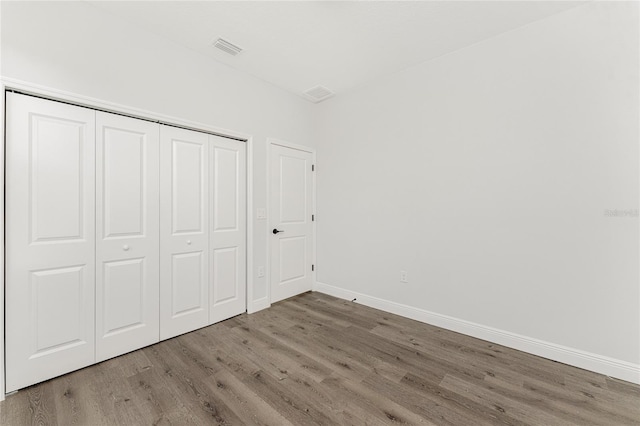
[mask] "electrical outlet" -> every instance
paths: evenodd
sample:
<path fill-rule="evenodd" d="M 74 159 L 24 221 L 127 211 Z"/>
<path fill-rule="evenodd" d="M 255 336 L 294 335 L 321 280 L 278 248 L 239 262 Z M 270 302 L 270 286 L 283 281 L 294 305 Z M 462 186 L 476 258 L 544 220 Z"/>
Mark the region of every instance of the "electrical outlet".
<path fill-rule="evenodd" d="M 406 271 L 400 271 L 400 282 L 404 283 L 408 283 L 408 275 Z"/>
<path fill-rule="evenodd" d="M 258 278 L 261 278 L 265 276 L 265 267 L 263 266 L 261 266 L 257 268 L 257 274 Z"/>

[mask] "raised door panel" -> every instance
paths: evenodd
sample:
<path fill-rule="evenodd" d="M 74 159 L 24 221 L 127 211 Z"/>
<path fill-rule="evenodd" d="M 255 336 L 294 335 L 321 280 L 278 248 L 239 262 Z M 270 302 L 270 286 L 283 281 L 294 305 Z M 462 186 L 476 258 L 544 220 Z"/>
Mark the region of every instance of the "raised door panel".
<path fill-rule="evenodd" d="M 172 163 L 171 167 L 172 205 L 172 235 L 195 233 L 200 233 L 204 232 L 203 223 L 203 207 L 204 195 L 203 188 L 206 183 L 203 179 L 203 172 L 207 165 L 203 161 L 205 157 L 204 153 L 206 145 L 185 140 L 173 139 L 171 146 Z"/>
<path fill-rule="evenodd" d="M 246 311 L 246 143 L 216 136 L 209 136 L 211 173 L 210 258 L 210 274 L 211 278 L 210 299 L 210 323 L 214 323 L 242 313 Z"/>
<path fill-rule="evenodd" d="M 71 347 L 87 342 L 87 330 L 82 326 L 82 322 L 85 317 L 85 311 L 87 307 L 83 305 L 83 295 L 88 277 L 87 278 L 84 265 L 51 269 L 47 269 L 30 272 L 31 319 L 35 332 L 32 338 L 32 358 L 38 358 L 50 353 L 59 352 Z"/>
<path fill-rule="evenodd" d="M 288 155 L 281 154 L 279 158 L 279 179 L 280 187 L 279 220 L 280 224 L 304 224 L 307 219 L 308 214 L 307 205 L 308 194 L 307 193 L 308 173 L 311 166 L 310 161 L 306 158 L 300 158 L 295 153 Z"/>
<path fill-rule="evenodd" d="M 91 364 L 95 361 L 95 324 L 94 320 L 95 262 L 95 111 L 13 93 L 7 93 L 6 140 L 6 370 L 6 387 L 9 392 Z"/>
<path fill-rule="evenodd" d="M 162 340 L 208 325 L 209 312 L 209 225 L 207 220 L 209 208 L 208 182 L 209 164 L 208 138 L 206 134 L 167 126 L 161 126 L 161 135 L 160 220 L 161 239 L 160 246 L 161 273 L 160 312 L 160 334 Z"/>
<path fill-rule="evenodd" d="M 279 238 L 279 255 L 280 259 L 279 266 L 279 283 L 283 285 L 291 281 L 304 278 L 307 271 L 309 255 L 306 249 L 306 243 L 307 237 L 303 235 L 301 236 L 283 236 Z"/>
<path fill-rule="evenodd" d="M 159 124 L 107 113 L 97 112 L 97 119 L 97 257 L 97 344 L 97 360 L 101 361 L 159 341 L 159 184 Z"/>
<path fill-rule="evenodd" d="M 212 282 L 211 323 L 215 323 L 242 313 L 246 311 L 246 283 L 244 270 L 241 265 L 244 265 L 244 251 L 243 253 L 240 246 L 232 247 L 213 249 L 211 262 L 212 266 Z"/>
<path fill-rule="evenodd" d="M 171 314 L 172 318 L 177 318 L 201 312 L 204 308 L 202 300 L 202 287 L 203 251 L 197 251 L 195 252 L 175 254 L 172 257 L 172 271 Z"/>
<path fill-rule="evenodd" d="M 283 232 L 271 235 L 270 271 L 271 283 L 271 303 L 311 290 L 312 278 L 311 272 L 313 239 L 312 214 L 312 153 L 277 145 L 271 145 L 270 154 L 270 213 L 272 228 Z"/>
<path fill-rule="evenodd" d="M 146 267 L 144 258 L 131 259 L 103 262 L 103 289 L 100 304 L 103 308 L 102 314 L 102 337 L 104 346 L 109 344 L 108 339 L 146 326 L 145 315 L 145 290 L 148 286 L 145 275 Z M 151 341 L 158 340 L 157 331 Z"/>
<path fill-rule="evenodd" d="M 83 238 L 83 188 L 83 162 L 79 161 L 82 157 L 84 145 L 81 135 L 83 124 L 77 122 L 39 114 L 32 114 L 30 125 L 33 135 L 30 141 L 30 166 L 29 187 L 31 243 L 40 243 L 56 241 L 60 242 Z"/>

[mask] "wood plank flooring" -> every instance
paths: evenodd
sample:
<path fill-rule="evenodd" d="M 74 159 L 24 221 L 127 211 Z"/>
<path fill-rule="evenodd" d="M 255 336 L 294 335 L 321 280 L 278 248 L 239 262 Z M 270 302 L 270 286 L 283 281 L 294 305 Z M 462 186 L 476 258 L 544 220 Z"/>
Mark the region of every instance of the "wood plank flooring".
<path fill-rule="evenodd" d="M 318 293 L 308 293 L 277 303 L 269 309 L 250 316 L 246 314 L 19 391 L 0 404 L 0 424 L 5 425 L 313 425 L 371 425 L 396 424 L 449 425 L 640 425 L 640 386 L 607 377 Z"/>

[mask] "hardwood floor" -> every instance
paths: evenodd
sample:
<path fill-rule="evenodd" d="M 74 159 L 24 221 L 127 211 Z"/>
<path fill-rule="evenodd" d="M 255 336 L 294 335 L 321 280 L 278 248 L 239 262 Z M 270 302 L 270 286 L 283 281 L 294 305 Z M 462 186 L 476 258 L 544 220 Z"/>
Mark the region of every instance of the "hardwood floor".
<path fill-rule="evenodd" d="M 188 424 L 325 425 L 428 424 L 443 425 L 640 425 L 640 386 L 596 374 L 318 293 L 309 293 L 274 304 L 270 309 L 249 316 L 245 314 L 20 391 L 0 403 L 0 425 L 56 424 L 63 425 L 179 425 Z"/>

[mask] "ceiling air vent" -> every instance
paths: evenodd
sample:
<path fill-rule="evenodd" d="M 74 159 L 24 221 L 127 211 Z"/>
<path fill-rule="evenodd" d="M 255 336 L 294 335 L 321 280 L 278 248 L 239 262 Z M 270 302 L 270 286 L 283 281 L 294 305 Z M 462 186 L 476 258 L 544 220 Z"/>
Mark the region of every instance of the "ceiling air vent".
<path fill-rule="evenodd" d="M 317 103 L 327 99 L 333 96 L 334 92 L 325 87 L 321 86 L 316 86 L 302 93 L 305 97 L 305 98 L 315 103 Z"/>
<path fill-rule="evenodd" d="M 215 47 L 233 56 L 235 56 L 240 53 L 243 49 L 221 38 L 219 38 L 214 42 L 214 47 Z"/>

